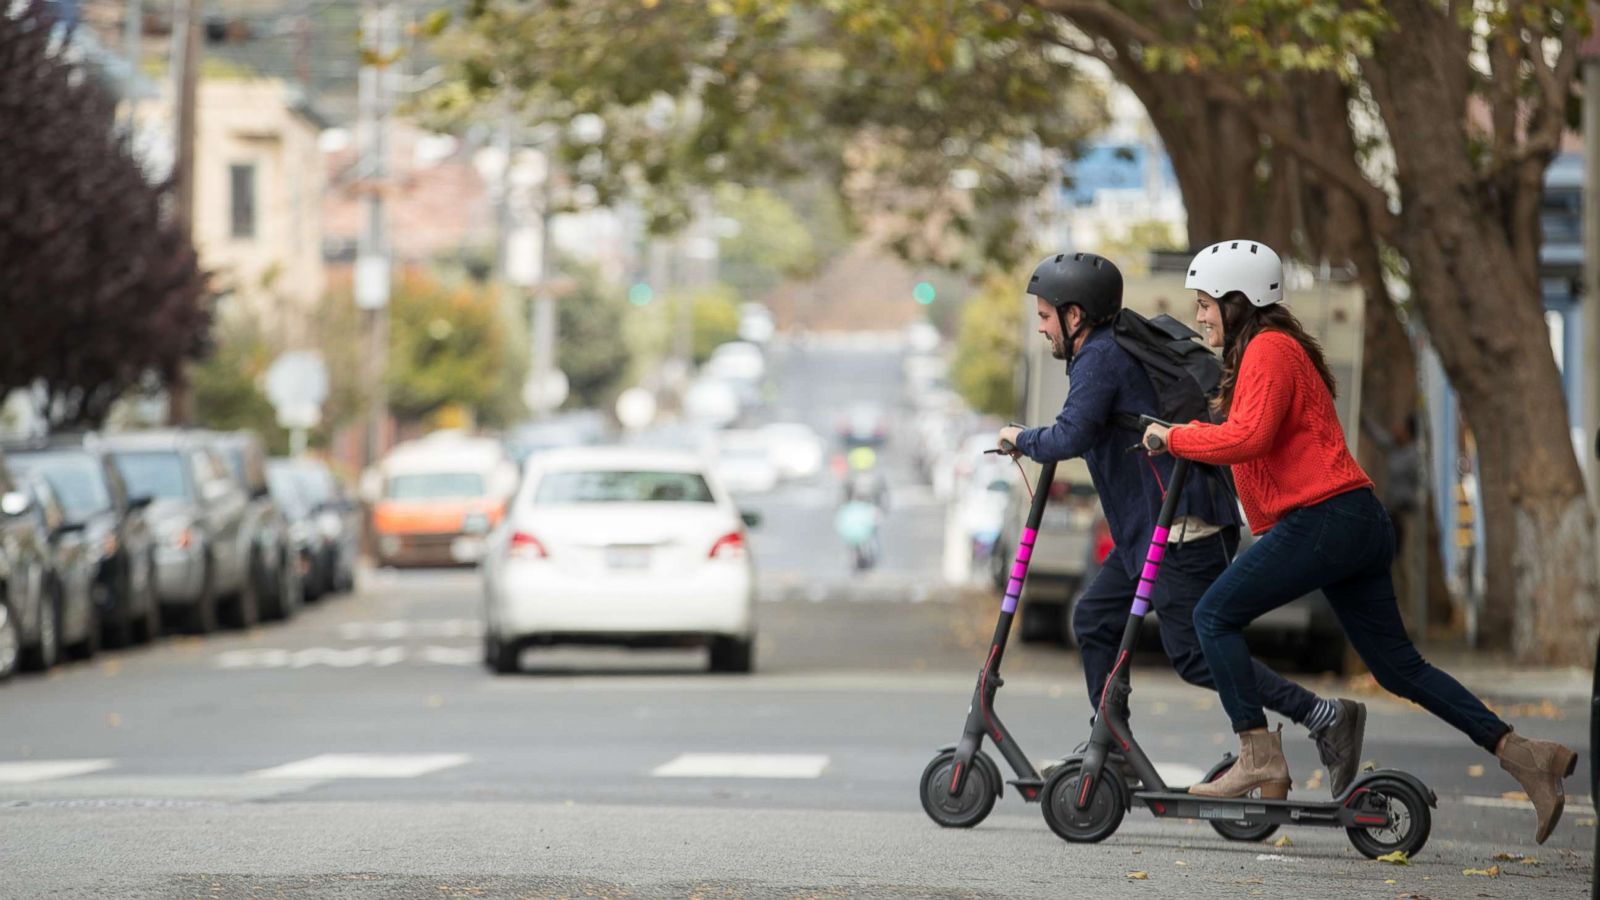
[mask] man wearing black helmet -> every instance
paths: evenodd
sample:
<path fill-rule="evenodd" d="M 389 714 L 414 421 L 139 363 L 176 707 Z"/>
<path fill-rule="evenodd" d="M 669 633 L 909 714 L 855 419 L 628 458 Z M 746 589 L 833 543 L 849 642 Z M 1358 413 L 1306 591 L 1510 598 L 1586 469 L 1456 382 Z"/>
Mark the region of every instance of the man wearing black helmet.
<path fill-rule="evenodd" d="M 1140 434 L 1118 423 L 1128 416 L 1159 415 L 1156 391 L 1138 361 L 1117 343 L 1112 326 L 1122 307 L 1123 276 L 1113 263 L 1092 253 L 1053 255 L 1036 266 L 1027 291 L 1036 298 L 1040 334 L 1050 342 L 1054 358 L 1066 361 L 1071 387 L 1054 424 L 1035 428 L 1005 427 L 998 436 L 1028 457 L 1040 462 L 1081 457 L 1086 461 L 1115 545 L 1096 578 L 1076 600 L 1072 623 L 1079 646 L 1091 704 L 1098 709 L 1138 582 L 1139 572 L 1173 466 L 1169 456 L 1151 458 L 1139 448 Z M 1163 648 L 1182 679 L 1199 687 L 1215 688 L 1197 638 L 1192 616 L 1198 599 L 1227 566 L 1238 545 L 1240 518 L 1236 507 L 1201 476 L 1186 485 L 1151 602 L 1158 616 Z M 1317 743 L 1335 784 L 1353 777 L 1360 760 L 1359 717 L 1338 715 L 1341 701 L 1324 700 L 1256 662 L 1256 682 L 1265 706 L 1315 732 L 1320 729 L 1352 731 Z"/>

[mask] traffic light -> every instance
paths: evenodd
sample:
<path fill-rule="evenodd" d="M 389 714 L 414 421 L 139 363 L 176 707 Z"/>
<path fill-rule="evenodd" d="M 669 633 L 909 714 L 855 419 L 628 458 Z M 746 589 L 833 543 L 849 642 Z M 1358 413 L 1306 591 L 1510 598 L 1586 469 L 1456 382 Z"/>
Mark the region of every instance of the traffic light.
<path fill-rule="evenodd" d="M 936 296 L 936 291 L 933 285 L 928 282 L 924 281 L 916 284 L 913 290 L 913 296 L 917 303 L 924 305 L 930 305 L 934 300 Z"/>
<path fill-rule="evenodd" d="M 650 285 L 644 282 L 636 282 L 628 290 L 628 300 L 632 305 L 640 307 L 648 305 L 653 298 L 654 292 Z"/>

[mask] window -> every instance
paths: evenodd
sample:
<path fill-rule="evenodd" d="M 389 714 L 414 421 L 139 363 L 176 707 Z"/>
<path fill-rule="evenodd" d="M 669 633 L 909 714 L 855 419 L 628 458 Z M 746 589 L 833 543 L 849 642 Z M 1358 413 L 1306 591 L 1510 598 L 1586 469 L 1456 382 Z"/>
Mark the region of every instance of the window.
<path fill-rule="evenodd" d="M 706 482 L 698 473 L 678 471 L 574 471 L 549 473 L 541 479 L 533 497 L 533 504 L 674 502 L 710 503 L 714 501 Z"/>
<path fill-rule="evenodd" d="M 478 498 L 486 495 L 485 480 L 480 474 L 467 472 L 437 472 L 399 475 L 393 476 L 387 480 L 384 494 L 385 498 L 393 500 L 441 500 Z"/>
<path fill-rule="evenodd" d="M 256 169 L 254 164 L 232 164 L 230 168 L 230 217 L 232 237 L 248 239 L 256 237 Z"/>
<path fill-rule="evenodd" d="M 114 460 L 131 494 L 135 496 L 148 496 L 154 499 L 184 499 L 189 497 L 188 484 L 183 472 L 183 459 L 175 452 L 128 452 L 115 454 Z"/>

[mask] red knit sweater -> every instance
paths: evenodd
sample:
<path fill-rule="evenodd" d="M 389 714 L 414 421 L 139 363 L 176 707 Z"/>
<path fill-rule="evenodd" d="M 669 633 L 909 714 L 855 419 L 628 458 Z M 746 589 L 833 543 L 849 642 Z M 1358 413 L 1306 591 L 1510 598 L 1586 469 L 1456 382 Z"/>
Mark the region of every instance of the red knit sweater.
<path fill-rule="evenodd" d="M 1331 394 L 1299 342 L 1283 332 L 1264 331 L 1251 340 L 1243 353 L 1228 421 L 1220 425 L 1197 423 L 1174 428 L 1168 441 L 1173 455 L 1205 463 L 1231 465 L 1240 498 L 1254 534 L 1263 534 L 1291 510 L 1311 506 L 1348 491 L 1373 485 L 1348 451 Z"/>

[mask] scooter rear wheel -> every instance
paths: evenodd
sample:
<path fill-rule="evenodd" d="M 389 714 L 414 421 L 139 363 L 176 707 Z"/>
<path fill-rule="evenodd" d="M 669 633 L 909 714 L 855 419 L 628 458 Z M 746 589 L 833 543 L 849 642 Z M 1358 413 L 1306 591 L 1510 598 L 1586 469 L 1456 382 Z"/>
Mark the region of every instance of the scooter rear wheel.
<path fill-rule="evenodd" d="M 1254 823 L 1234 821 L 1210 820 L 1210 824 L 1219 835 L 1231 841 L 1246 842 L 1261 842 L 1276 832 L 1279 826 L 1273 823 Z M 1228 771 L 1238 760 L 1231 754 L 1227 754 L 1224 759 L 1214 766 L 1204 779 L 1206 783 L 1214 781 Z"/>
<path fill-rule="evenodd" d="M 1423 849 L 1431 830 L 1431 814 L 1428 801 L 1411 784 L 1396 778 L 1381 776 L 1358 784 L 1355 790 L 1367 792 L 1359 800 L 1362 809 L 1378 813 L 1387 812 L 1394 822 L 1393 827 L 1365 828 L 1347 828 L 1347 834 L 1353 845 L 1364 855 L 1372 859 L 1401 850 L 1411 858 Z"/>
<path fill-rule="evenodd" d="M 955 751 L 942 751 L 933 758 L 923 772 L 920 787 L 921 802 L 926 813 L 940 826 L 952 828 L 969 828 L 977 825 L 987 817 L 995 804 L 999 785 L 994 779 L 997 769 L 992 761 L 980 751 L 975 754 L 961 791 L 953 796 L 948 789 L 955 775 Z"/>
<path fill-rule="evenodd" d="M 1109 763 L 1103 766 L 1098 780 L 1093 783 L 1083 809 L 1077 809 L 1076 801 L 1082 789 L 1082 759 L 1069 759 L 1054 771 L 1045 784 L 1041 806 L 1047 825 L 1060 837 L 1073 843 L 1097 843 L 1109 837 L 1118 829 L 1126 811 L 1124 800 L 1129 792 L 1120 773 Z"/>

